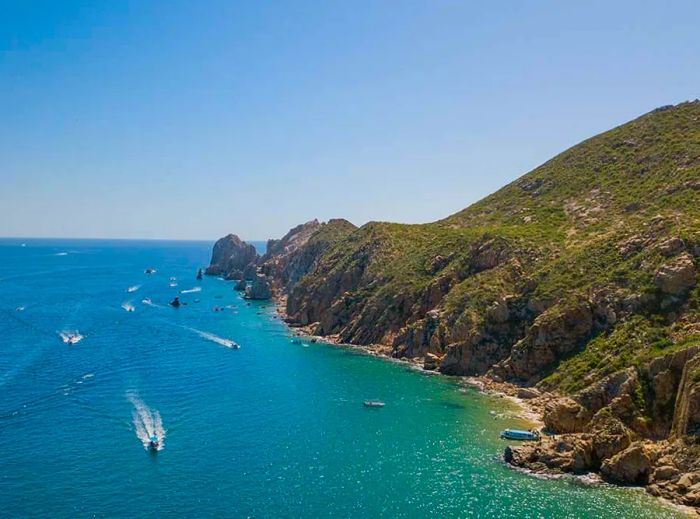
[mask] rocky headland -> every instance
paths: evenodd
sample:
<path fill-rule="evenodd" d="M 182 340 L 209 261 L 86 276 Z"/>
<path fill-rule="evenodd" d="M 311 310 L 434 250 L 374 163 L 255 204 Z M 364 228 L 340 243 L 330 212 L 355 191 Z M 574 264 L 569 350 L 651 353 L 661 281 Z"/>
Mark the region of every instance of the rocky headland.
<path fill-rule="evenodd" d="M 541 417 L 546 433 L 541 441 L 507 447 L 504 458 L 509 464 L 542 473 L 598 473 L 609 482 L 643 486 L 653 494 L 700 510 L 700 289 L 697 282 L 700 253 L 700 101 L 661 108 L 577 145 L 481 201 L 441 221 L 416 226 L 373 221 L 358 228 L 342 218 L 324 223 L 313 220 L 291 229 L 282 239 L 269 241 L 264 256 L 232 234 L 216 242 L 207 273 L 235 280 L 250 299 L 277 298 L 289 325 L 334 341 L 360 346 L 372 352 L 411 361 L 443 374 L 475 377 L 522 400 Z"/>

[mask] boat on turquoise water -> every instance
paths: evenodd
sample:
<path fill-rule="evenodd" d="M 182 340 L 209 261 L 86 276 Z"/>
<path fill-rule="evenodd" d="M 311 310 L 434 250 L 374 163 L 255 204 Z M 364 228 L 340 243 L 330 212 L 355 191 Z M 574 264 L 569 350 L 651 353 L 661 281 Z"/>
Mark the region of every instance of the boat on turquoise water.
<path fill-rule="evenodd" d="M 155 452 L 159 450 L 160 444 L 158 437 L 154 435 L 152 435 L 149 439 L 148 449 L 153 452 Z"/>
<path fill-rule="evenodd" d="M 534 430 L 505 429 L 500 435 L 501 439 L 518 440 L 528 441 L 540 439 L 540 433 Z"/>
<path fill-rule="evenodd" d="M 367 407 L 384 407 L 385 405 L 384 401 L 374 399 L 364 400 L 364 405 Z"/>
<path fill-rule="evenodd" d="M 59 336 L 60 336 L 64 343 L 72 345 L 76 344 L 85 337 L 77 331 L 65 331 L 59 332 Z"/>

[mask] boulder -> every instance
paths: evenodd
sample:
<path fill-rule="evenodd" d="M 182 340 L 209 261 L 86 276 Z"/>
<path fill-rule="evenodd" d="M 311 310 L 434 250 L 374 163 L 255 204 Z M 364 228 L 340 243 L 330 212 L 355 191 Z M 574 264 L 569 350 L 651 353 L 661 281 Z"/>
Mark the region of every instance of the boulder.
<path fill-rule="evenodd" d="M 607 409 L 605 409 L 596 414 L 589 425 L 589 429 L 592 435 L 592 451 L 593 457 L 598 464 L 614 456 L 629 447 L 631 440 L 631 436 L 629 432 L 622 422 L 611 414 Z"/>
<path fill-rule="evenodd" d="M 700 490 L 692 491 L 687 493 L 682 499 L 683 504 L 690 506 L 696 507 L 700 506 Z"/>
<path fill-rule="evenodd" d="M 641 444 L 635 443 L 628 447 L 628 448 L 609 459 L 604 461 L 601 467 L 601 473 L 606 479 L 617 483 L 642 485 L 648 483 L 651 474 L 652 466 L 650 458 Z"/>
<path fill-rule="evenodd" d="M 540 391 L 534 388 L 519 388 L 516 394 L 517 398 L 524 399 L 532 399 L 541 396 Z"/>
<path fill-rule="evenodd" d="M 659 250 L 661 254 L 667 257 L 671 257 L 681 252 L 685 247 L 683 240 L 679 237 L 672 237 L 659 244 Z"/>
<path fill-rule="evenodd" d="M 554 432 L 561 433 L 569 433 L 582 431 L 591 418 L 590 412 L 571 398 L 565 397 L 549 403 L 545 409 L 544 422 L 547 427 Z"/>
<path fill-rule="evenodd" d="M 624 370 L 618 371 L 593 384 L 576 395 L 575 400 L 587 409 L 594 413 L 608 405 L 615 399 L 623 395 L 628 395 L 635 392 L 638 378 L 635 368 L 631 367 Z"/>
<path fill-rule="evenodd" d="M 661 481 L 674 480 L 680 475 L 680 471 L 676 467 L 669 465 L 665 465 L 656 468 L 653 473 L 651 477 L 652 481 Z"/>
<path fill-rule="evenodd" d="M 427 353 L 424 358 L 424 362 L 423 367 L 424 370 L 434 370 L 438 367 L 440 362 L 440 358 L 436 355 L 431 353 Z"/>
<path fill-rule="evenodd" d="M 234 286 L 234 290 L 239 291 L 245 291 L 247 286 L 247 283 L 245 279 L 239 279 Z"/>
<path fill-rule="evenodd" d="M 700 481 L 700 473 L 686 473 L 680 476 L 676 484 L 680 488 L 685 491 L 689 491 L 692 487 Z"/>
<path fill-rule="evenodd" d="M 592 460 L 591 455 L 591 443 L 589 438 L 581 435 L 564 435 L 556 439 L 545 439 L 540 442 L 530 442 L 520 445 L 506 447 L 504 454 L 504 460 L 511 465 L 532 470 L 536 472 L 553 473 L 567 472 L 572 473 L 584 473 L 590 469 Z"/>
<path fill-rule="evenodd" d="M 697 274 L 695 266 L 692 258 L 688 253 L 684 253 L 673 260 L 660 266 L 656 271 L 654 275 L 653 280 L 657 287 L 664 293 L 675 295 L 680 295 L 695 286 Z"/>

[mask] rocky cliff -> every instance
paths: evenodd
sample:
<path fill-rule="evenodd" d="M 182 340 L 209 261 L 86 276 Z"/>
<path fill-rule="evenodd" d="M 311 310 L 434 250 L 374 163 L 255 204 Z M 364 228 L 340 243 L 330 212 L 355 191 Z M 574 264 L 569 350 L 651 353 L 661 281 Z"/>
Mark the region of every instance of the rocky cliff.
<path fill-rule="evenodd" d="M 251 266 L 256 264 L 258 259 L 258 255 L 254 246 L 243 241 L 236 234 L 230 234 L 225 237 L 218 240 L 213 247 L 212 256 L 209 267 L 205 270 L 207 275 L 223 275 L 228 279 L 239 279 L 243 278 L 243 271 Z"/>
<path fill-rule="evenodd" d="M 443 220 L 421 226 L 371 222 L 357 229 L 342 219 L 323 224 L 313 221 L 294 228 L 283 239 L 270 242 L 257 267 L 277 294 L 286 298 L 287 322 L 347 343 L 381 346 L 389 355 L 423 360 L 425 367 L 453 375 L 480 375 L 526 387 L 541 405 L 548 428 L 559 435 L 540 444 L 508 450 L 508 461 L 539 470 L 577 471 L 598 470 L 612 481 L 649 485 L 650 490 L 696 506 L 700 469 L 690 458 L 700 437 L 700 290 L 697 285 L 700 254 L 700 101 L 659 108 L 635 120 L 580 143 L 483 200 Z"/>

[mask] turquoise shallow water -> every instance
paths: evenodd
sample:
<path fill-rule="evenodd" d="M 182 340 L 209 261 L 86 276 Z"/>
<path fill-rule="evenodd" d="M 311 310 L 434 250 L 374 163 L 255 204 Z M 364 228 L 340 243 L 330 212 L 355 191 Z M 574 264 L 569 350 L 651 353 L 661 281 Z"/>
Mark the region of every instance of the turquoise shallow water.
<path fill-rule="evenodd" d="M 500 429 L 518 424 L 507 403 L 459 386 L 454 380 L 421 374 L 405 366 L 325 344 L 295 343 L 268 303 L 245 304 L 229 283 L 210 277 L 197 284 L 194 270 L 208 261 L 211 244 L 191 242 L 55 241 L 0 239 L 0 508 L 3 517 L 406 517 L 671 517 L 677 513 L 640 492 L 603 486 L 586 486 L 574 480 L 540 480 L 509 469 L 498 458 L 504 446 L 497 436 Z M 139 428 L 157 429 L 158 414 L 162 422 L 163 449 L 155 455 L 146 451 L 138 436 Z M 60 331 L 78 330 L 85 338 L 73 345 L 62 342 Z M 202 289 L 180 295 L 187 305 L 175 310 L 166 304 L 179 290 Z M 382 398 L 388 405 L 380 410 L 362 406 L 365 398 Z M 229 349 L 221 339 L 236 340 L 242 349 Z M 158 269 L 154 275 L 143 274 L 146 266 Z M 169 287 L 169 277 L 177 277 L 178 287 Z M 135 310 L 128 313 L 121 305 L 130 302 Z M 212 307 L 232 305 L 217 313 Z M 495 420 L 490 411 L 506 415 Z"/>

